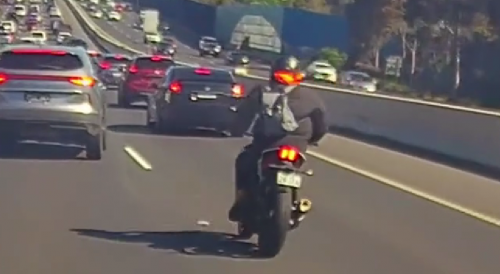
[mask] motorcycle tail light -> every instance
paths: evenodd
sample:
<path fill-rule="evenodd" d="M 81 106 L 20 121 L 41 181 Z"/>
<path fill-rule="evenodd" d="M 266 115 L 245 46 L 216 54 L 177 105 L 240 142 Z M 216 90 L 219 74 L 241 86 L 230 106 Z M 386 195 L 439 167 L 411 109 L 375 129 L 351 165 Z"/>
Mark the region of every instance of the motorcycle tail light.
<path fill-rule="evenodd" d="M 294 163 L 295 162 L 299 159 L 300 155 L 300 151 L 296 148 L 291 146 L 281 146 L 278 152 L 278 157 L 281 161 L 285 161 Z"/>

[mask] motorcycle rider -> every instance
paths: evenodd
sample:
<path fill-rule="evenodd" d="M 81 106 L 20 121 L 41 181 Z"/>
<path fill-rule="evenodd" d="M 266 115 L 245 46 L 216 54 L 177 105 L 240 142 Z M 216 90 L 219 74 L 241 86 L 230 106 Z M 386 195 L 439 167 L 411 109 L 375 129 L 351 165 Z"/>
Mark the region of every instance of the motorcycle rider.
<path fill-rule="evenodd" d="M 327 133 L 328 127 L 325 117 L 326 113 L 325 107 L 317 94 L 299 86 L 304 77 L 300 70 L 299 61 L 292 56 L 278 58 L 271 67 L 268 85 L 260 85 L 253 88 L 239 106 L 235 127 L 236 132 L 244 132 L 251 128 L 253 139 L 251 144 L 245 147 L 237 157 L 235 163 L 235 173 L 236 195 L 234 203 L 229 212 L 229 221 L 243 223 L 247 212 L 252 210 L 248 197 L 253 185 L 258 182 L 258 162 L 264 150 L 278 147 L 282 145 L 296 146 L 300 151 L 305 152 L 309 144 L 315 144 Z M 287 96 L 289 107 L 298 125 L 296 130 L 286 133 L 281 136 L 267 136 L 257 128 L 263 112 L 262 93 L 269 92 L 283 91 L 287 86 L 290 91 Z M 243 231 L 241 237 L 250 237 L 252 233 L 248 231 Z"/>

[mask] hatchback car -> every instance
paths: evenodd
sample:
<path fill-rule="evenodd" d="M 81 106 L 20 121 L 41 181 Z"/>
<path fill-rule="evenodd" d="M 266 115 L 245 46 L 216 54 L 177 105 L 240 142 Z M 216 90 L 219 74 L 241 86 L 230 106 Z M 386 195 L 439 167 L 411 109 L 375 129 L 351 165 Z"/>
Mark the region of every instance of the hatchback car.
<path fill-rule="evenodd" d="M 136 102 L 145 101 L 148 95 L 152 94 L 157 90 L 155 88 L 164 76 L 167 69 L 176 64 L 170 57 L 164 56 L 139 56 L 132 61 L 125 75 L 124 80 L 119 88 L 118 97 L 119 106 L 127 107 Z"/>
<path fill-rule="evenodd" d="M 101 160 L 102 152 L 106 146 L 106 129 L 105 122 L 106 104 L 89 58 L 83 49 L 57 46 L 17 45 L 10 45 L 0 50 L 0 132 L 1 136 L 0 143 L 1 148 L 9 148 L 16 142 L 20 140 L 31 140 L 67 143 L 81 145 L 85 147 L 88 159 Z"/>
<path fill-rule="evenodd" d="M 244 87 L 237 83 L 233 75 L 227 70 L 218 69 L 183 67 L 177 66 L 168 70 L 164 79 L 158 87 L 154 95 L 148 97 L 147 118 L 147 125 L 152 131 L 160 133 L 166 132 L 201 128 L 214 130 L 225 135 L 234 135 L 231 129 L 236 113 L 236 107 L 244 95 Z"/>
<path fill-rule="evenodd" d="M 118 54 L 106 54 L 101 57 L 99 65 L 100 67 L 100 71 L 99 75 L 104 84 L 108 88 L 118 88 L 124 79 L 125 73 L 133 58 L 124 55 Z"/>

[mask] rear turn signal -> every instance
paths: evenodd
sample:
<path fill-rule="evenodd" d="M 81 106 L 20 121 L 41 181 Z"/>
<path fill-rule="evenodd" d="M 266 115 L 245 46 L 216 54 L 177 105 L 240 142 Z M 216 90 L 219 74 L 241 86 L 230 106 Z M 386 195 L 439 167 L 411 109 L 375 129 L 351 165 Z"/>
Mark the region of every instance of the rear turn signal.
<path fill-rule="evenodd" d="M 243 97 L 244 93 L 244 88 L 243 86 L 238 84 L 234 84 L 232 88 L 232 93 L 233 97 Z"/>
<path fill-rule="evenodd" d="M 278 152 L 278 156 L 281 161 L 294 162 L 295 162 L 299 159 L 300 153 L 298 149 L 294 147 L 290 146 L 281 146 Z"/>
<path fill-rule="evenodd" d="M 91 77 L 70 77 L 69 80 L 72 84 L 83 87 L 93 87 L 96 83 L 95 79 L 94 79 Z"/>
<path fill-rule="evenodd" d="M 169 89 L 171 91 L 176 94 L 180 93 L 182 89 L 182 85 L 178 82 L 174 82 L 170 84 Z"/>

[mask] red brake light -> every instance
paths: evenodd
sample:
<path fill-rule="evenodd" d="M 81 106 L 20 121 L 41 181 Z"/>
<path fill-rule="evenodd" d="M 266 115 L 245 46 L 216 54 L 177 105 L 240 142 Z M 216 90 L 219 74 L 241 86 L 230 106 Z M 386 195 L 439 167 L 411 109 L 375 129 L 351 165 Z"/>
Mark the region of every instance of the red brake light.
<path fill-rule="evenodd" d="M 169 89 L 170 90 L 174 93 L 180 93 L 182 89 L 182 85 L 178 82 L 174 82 L 170 84 Z"/>
<path fill-rule="evenodd" d="M 0 74 L 0 84 L 2 84 L 6 82 L 8 80 L 7 75 L 3 74 Z"/>
<path fill-rule="evenodd" d="M 102 64 L 101 62 L 99 66 L 102 67 L 100 68 L 106 70 L 111 68 L 111 64 L 106 62 L 102 62 Z"/>
<path fill-rule="evenodd" d="M 163 60 L 170 59 L 165 56 L 152 56 L 151 59 L 153 61 L 161 61 Z"/>
<path fill-rule="evenodd" d="M 73 84 L 78 86 L 87 87 L 93 87 L 96 83 L 95 79 L 94 79 L 91 77 L 71 77 L 67 80 Z"/>
<path fill-rule="evenodd" d="M 132 66 L 129 68 L 129 72 L 132 73 L 137 73 L 138 72 L 138 68 L 136 66 Z"/>
<path fill-rule="evenodd" d="M 14 54 L 38 54 L 57 55 L 65 55 L 69 53 L 65 51 L 43 50 L 45 49 L 16 49 L 9 51 Z"/>
<path fill-rule="evenodd" d="M 238 84 L 234 84 L 232 88 L 232 95 L 235 97 L 243 97 L 244 93 L 244 87 L 242 85 Z"/>
<path fill-rule="evenodd" d="M 299 158 L 300 156 L 300 152 L 297 148 L 290 146 L 284 146 L 280 147 L 278 154 L 279 159 L 282 161 L 292 162 L 296 162 Z"/>
<path fill-rule="evenodd" d="M 209 75 L 211 74 L 211 70 L 206 68 L 199 68 L 195 70 L 195 73 L 201 75 Z"/>

